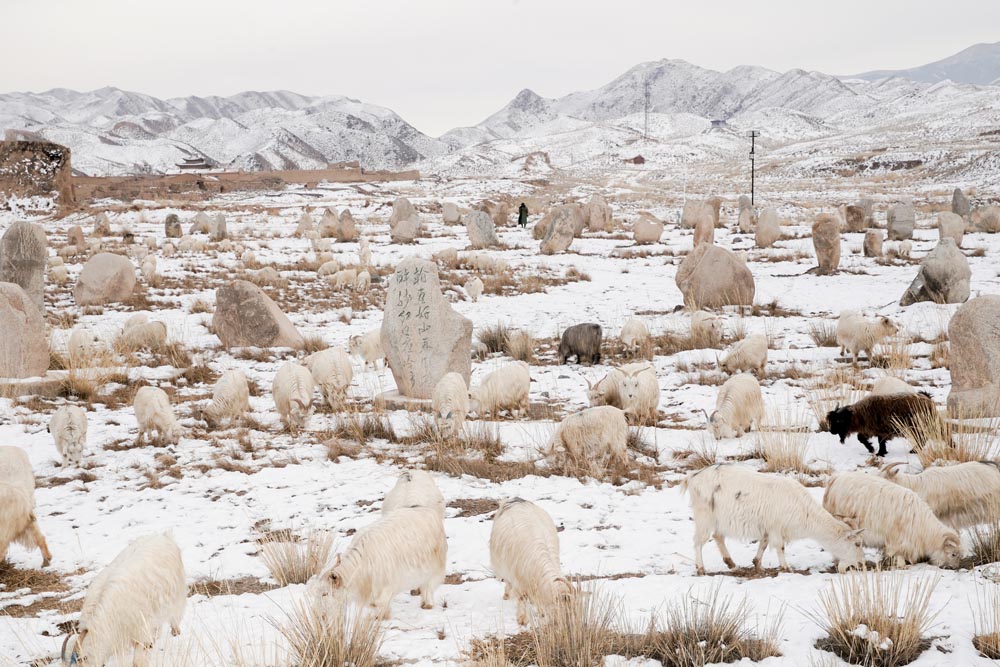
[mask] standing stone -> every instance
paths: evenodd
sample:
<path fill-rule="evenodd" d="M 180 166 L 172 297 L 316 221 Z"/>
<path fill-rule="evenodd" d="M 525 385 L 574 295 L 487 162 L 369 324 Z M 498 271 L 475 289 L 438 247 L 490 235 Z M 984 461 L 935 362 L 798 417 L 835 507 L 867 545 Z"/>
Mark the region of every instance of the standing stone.
<path fill-rule="evenodd" d="M 866 227 L 865 210 L 859 206 L 855 205 L 847 205 L 844 209 L 844 215 L 846 222 L 846 228 L 848 232 L 855 233 L 865 231 Z"/>
<path fill-rule="evenodd" d="M 336 235 L 337 242 L 352 242 L 357 240 L 359 236 L 354 218 L 349 209 L 345 208 L 341 213 L 339 219 L 339 224 Z"/>
<path fill-rule="evenodd" d="M 183 235 L 182 227 L 177 214 L 173 213 L 167 215 L 164 223 L 165 235 L 168 238 L 181 238 Z"/>
<path fill-rule="evenodd" d="M 948 409 L 957 419 L 975 416 L 1000 416 L 1000 295 L 984 295 L 972 299 L 960 306 L 952 317 L 948 328 L 950 352 L 949 365 L 951 380 L 951 391 L 948 398 Z"/>
<path fill-rule="evenodd" d="M 951 212 L 963 218 L 968 218 L 971 212 L 970 202 L 966 196 L 960 188 L 955 188 L 952 199 Z"/>
<path fill-rule="evenodd" d="M 475 210 L 465 217 L 465 224 L 469 239 L 469 241 L 473 248 L 483 248 L 500 245 L 500 242 L 496 235 L 493 219 L 485 212 L 481 210 Z"/>
<path fill-rule="evenodd" d="M 293 236 L 300 237 L 306 237 L 312 232 L 316 231 L 313 219 L 309 212 L 304 212 L 297 222 L 296 229 Z"/>
<path fill-rule="evenodd" d="M 419 218 L 415 216 L 397 221 L 390 231 L 390 236 L 393 243 L 406 244 L 414 243 L 420 231 L 420 223 Z"/>
<path fill-rule="evenodd" d="M 442 208 L 443 222 L 446 224 L 451 225 L 460 224 L 462 216 L 459 207 L 454 202 L 443 202 Z"/>
<path fill-rule="evenodd" d="M 721 221 L 720 214 L 722 202 L 721 198 L 717 196 L 713 196 L 706 201 L 712 211 L 713 225 L 717 228 L 722 226 Z"/>
<path fill-rule="evenodd" d="M 712 244 L 703 244 L 694 248 L 684 259 L 678 269 L 675 281 L 683 296 L 685 305 L 695 308 L 717 308 L 728 305 L 751 305 L 755 294 L 755 286 L 753 276 L 746 264 L 739 259 L 733 252 Z"/>
<path fill-rule="evenodd" d="M 46 236 L 41 226 L 25 221 L 12 223 L 0 240 L 0 282 L 13 283 L 22 287 L 40 312 L 44 312 L 44 295 L 45 269 L 47 261 Z"/>
<path fill-rule="evenodd" d="M 633 224 L 633 237 L 636 244 L 640 245 L 658 243 L 664 231 L 664 223 L 648 212 L 644 211 L 639 213 L 639 217 Z"/>
<path fill-rule="evenodd" d="M 24 378 L 44 375 L 49 366 L 48 338 L 42 313 L 21 286 L 10 282 L 0 282 L 0 378 Z"/>
<path fill-rule="evenodd" d="M 575 207 L 567 205 L 556 208 L 540 245 L 540 253 L 547 255 L 563 252 L 568 249 L 573 240 L 577 222 L 580 217 L 579 210 Z"/>
<path fill-rule="evenodd" d="M 864 213 L 864 229 L 875 227 L 874 214 L 874 203 L 872 199 L 868 198 L 860 198 L 854 205 L 862 209 Z"/>
<path fill-rule="evenodd" d="M 78 225 L 74 225 L 67 231 L 67 245 L 71 245 L 81 250 L 86 247 L 86 243 L 82 228 Z"/>
<path fill-rule="evenodd" d="M 211 222 L 210 218 L 205 212 L 201 211 L 196 214 L 193 219 L 189 231 L 189 235 L 199 234 L 208 234 L 210 230 Z"/>
<path fill-rule="evenodd" d="M 712 225 L 715 226 L 715 213 L 712 205 L 706 202 L 693 200 L 689 200 L 683 205 L 681 216 L 681 228 L 688 229 L 694 229 L 697 225 L 699 221 L 706 218 L 710 220 Z"/>
<path fill-rule="evenodd" d="M 744 208 L 739 211 L 738 222 L 738 227 L 740 232 L 746 234 L 753 232 L 754 228 L 754 216 L 752 208 Z"/>
<path fill-rule="evenodd" d="M 397 224 L 403 220 L 416 219 L 416 227 L 419 228 L 419 216 L 415 208 L 407 198 L 403 197 L 398 197 L 393 203 L 391 216 L 389 222 L 390 229 L 394 229 Z"/>
<path fill-rule="evenodd" d="M 439 380 L 449 372 L 458 372 L 468 384 L 471 373 L 471 348 L 472 322 L 455 311 L 442 295 L 436 265 L 429 261 L 411 257 L 402 261 L 389 281 L 381 330 L 381 343 L 399 392 L 405 396 L 428 400 Z"/>
<path fill-rule="evenodd" d="M 244 280 L 237 280 L 216 289 L 216 307 L 212 322 L 214 331 L 226 348 L 239 347 L 287 347 L 301 350 L 305 345 L 303 337 L 274 301 L 263 292 L 260 287 Z"/>
<path fill-rule="evenodd" d="M 339 217 L 336 212 L 328 208 L 324 213 L 320 221 L 318 228 L 318 233 L 321 238 L 335 238 L 339 225 Z"/>
<path fill-rule="evenodd" d="M 493 222 L 496 227 L 505 227 L 509 225 L 510 211 L 510 206 L 509 202 L 502 200 L 495 205 L 491 211 L 491 215 Z"/>
<path fill-rule="evenodd" d="M 779 219 L 777 212 L 774 208 L 768 207 L 763 210 L 760 215 L 757 222 L 755 234 L 755 243 L 758 248 L 770 248 L 776 241 L 780 239 L 782 234 Z"/>
<path fill-rule="evenodd" d="M 938 244 L 922 261 L 917 275 L 900 300 L 900 306 L 907 306 L 920 301 L 929 301 L 940 304 L 955 303 L 963 303 L 969 299 L 971 270 L 965 256 L 960 251 L 952 238 L 942 238 Z"/>
<path fill-rule="evenodd" d="M 606 200 L 600 194 L 593 194 L 585 208 L 584 218 L 586 219 L 588 228 L 591 232 L 608 232 L 613 231 L 613 222 L 612 211 Z"/>
<path fill-rule="evenodd" d="M 863 244 L 863 252 L 865 257 L 882 257 L 883 251 L 883 231 L 878 229 L 870 229 L 866 231 Z"/>
<path fill-rule="evenodd" d="M 950 238 L 955 241 L 956 246 L 961 247 L 965 230 L 965 222 L 961 216 L 955 213 L 943 212 L 938 213 L 938 224 L 939 236 L 941 239 Z"/>
<path fill-rule="evenodd" d="M 751 198 L 745 194 L 739 196 L 738 203 L 738 209 L 740 213 L 746 210 L 752 210 L 752 205 Z"/>
<path fill-rule="evenodd" d="M 102 237 L 111 234 L 110 221 L 106 213 L 101 211 L 94 219 L 94 227 L 93 236 Z"/>
<path fill-rule="evenodd" d="M 912 239 L 915 222 L 915 213 L 912 205 L 908 204 L 898 204 L 889 208 L 887 214 L 887 231 L 889 240 L 903 240 Z"/>
<path fill-rule="evenodd" d="M 1000 206 L 989 206 L 991 207 L 978 208 L 971 213 L 971 221 L 976 231 L 988 233 L 996 233 L 1000 232 Z"/>
<path fill-rule="evenodd" d="M 136 283 L 135 267 L 127 257 L 103 251 L 93 256 L 84 264 L 74 289 L 74 298 L 78 306 L 95 305 L 126 301 L 131 295 Z"/>
<path fill-rule="evenodd" d="M 693 245 L 696 246 L 706 243 L 710 244 L 714 243 L 714 232 L 715 228 L 711 217 L 701 217 L 697 222 L 694 231 Z"/>
<path fill-rule="evenodd" d="M 827 214 L 821 214 L 812 227 L 812 238 L 818 263 L 816 272 L 821 275 L 828 275 L 834 273 L 838 270 L 841 253 L 841 246 L 840 225 L 837 217 Z"/>
<path fill-rule="evenodd" d="M 210 220 L 208 233 L 211 241 L 216 242 L 221 241 L 227 238 L 227 225 L 225 217 L 220 213 L 218 213 Z"/>

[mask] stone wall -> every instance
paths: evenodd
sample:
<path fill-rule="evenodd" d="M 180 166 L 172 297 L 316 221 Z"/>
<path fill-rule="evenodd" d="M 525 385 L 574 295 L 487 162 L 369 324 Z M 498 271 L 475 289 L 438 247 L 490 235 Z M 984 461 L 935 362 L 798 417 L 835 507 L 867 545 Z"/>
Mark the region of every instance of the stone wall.
<path fill-rule="evenodd" d="M 70 149 L 54 143 L 43 141 L 0 141 L 0 207 L 8 197 L 50 197 L 55 199 L 62 210 L 71 207 L 75 202 L 71 172 L 71 158 Z"/>

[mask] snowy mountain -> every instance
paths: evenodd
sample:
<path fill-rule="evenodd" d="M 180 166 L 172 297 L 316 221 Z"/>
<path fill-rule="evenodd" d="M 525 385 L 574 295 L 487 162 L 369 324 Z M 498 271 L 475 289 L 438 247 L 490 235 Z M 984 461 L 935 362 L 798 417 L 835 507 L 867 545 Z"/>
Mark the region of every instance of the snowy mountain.
<path fill-rule="evenodd" d="M 919 82 L 932 83 L 949 80 L 959 83 L 985 85 L 989 84 L 996 85 L 1000 80 L 1000 42 L 977 44 L 967 48 L 956 54 L 932 63 L 904 70 L 877 70 L 848 77 L 872 81 L 888 77 L 899 77 Z"/>
<path fill-rule="evenodd" d="M 73 149 L 73 167 L 81 173 L 103 175 L 172 171 L 184 157 L 202 156 L 216 166 L 233 169 L 277 169 L 320 168 L 331 162 L 356 160 L 368 169 L 396 169 L 450 150 L 447 144 L 422 134 L 390 110 L 344 97 L 310 97 L 287 91 L 246 92 L 228 97 L 189 97 L 164 100 L 111 87 L 88 92 L 55 89 L 42 93 L 13 93 L 0 96 L 0 128 L 32 132 Z"/>

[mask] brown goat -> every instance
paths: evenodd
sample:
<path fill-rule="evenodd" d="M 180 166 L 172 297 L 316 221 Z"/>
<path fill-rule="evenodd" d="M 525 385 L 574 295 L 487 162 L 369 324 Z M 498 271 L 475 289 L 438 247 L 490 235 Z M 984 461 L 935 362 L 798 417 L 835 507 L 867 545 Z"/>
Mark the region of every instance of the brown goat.
<path fill-rule="evenodd" d="M 560 364 L 565 364 L 569 357 L 576 356 L 578 363 L 583 364 L 591 364 L 600 363 L 601 357 L 602 327 L 597 323 L 585 323 L 571 326 L 563 332 L 558 350 Z"/>
<path fill-rule="evenodd" d="M 927 393 L 908 394 L 871 395 L 853 404 L 830 411 L 827 415 L 828 428 L 829 432 L 839 436 L 842 444 L 851 433 L 858 433 L 858 439 L 870 453 L 874 451 L 869 439 L 877 436 L 879 444 L 877 456 L 886 456 L 886 442 L 907 432 L 922 440 L 922 427 L 932 423 L 938 418 L 935 404 Z M 914 443 L 919 447 L 925 445 L 923 441 Z"/>

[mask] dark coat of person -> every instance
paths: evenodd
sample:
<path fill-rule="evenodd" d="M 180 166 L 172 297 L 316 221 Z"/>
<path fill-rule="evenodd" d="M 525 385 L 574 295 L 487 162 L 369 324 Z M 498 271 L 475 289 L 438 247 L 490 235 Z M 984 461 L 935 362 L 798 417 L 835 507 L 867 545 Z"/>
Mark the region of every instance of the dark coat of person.
<path fill-rule="evenodd" d="M 519 207 L 518 212 L 518 225 L 523 228 L 526 227 L 528 220 L 528 209 L 525 203 L 522 202 Z"/>

